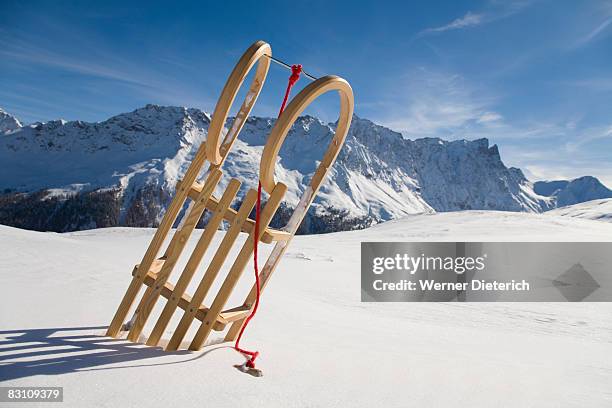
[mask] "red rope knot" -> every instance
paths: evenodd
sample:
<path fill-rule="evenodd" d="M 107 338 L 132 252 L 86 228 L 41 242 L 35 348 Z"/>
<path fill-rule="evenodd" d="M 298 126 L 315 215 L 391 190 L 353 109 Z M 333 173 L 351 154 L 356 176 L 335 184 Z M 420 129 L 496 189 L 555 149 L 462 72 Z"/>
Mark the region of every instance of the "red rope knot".
<path fill-rule="evenodd" d="M 289 78 L 288 83 L 278 116 L 280 117 L 286 106 L 291 90 L 294 85 L 299 79 L 302 72 L 302 64 L 295 64 L 291 66 L 292 73 Z"/>
<path fill-rule="evenodd" d="M 250 368 L 255 368 L 255 360 L 259 354 L 260 353 L 256 351 L 251 355 L 250 359 L 246 362 L 246 366 Z"/>
<path fill-rule="evenodd" d="M 300 64 L 295 64 L 291 66 L 292 73 L 289 79 L 290 86 L 293 86 L 299 79 L 302 72 L 302 65 Z"/>

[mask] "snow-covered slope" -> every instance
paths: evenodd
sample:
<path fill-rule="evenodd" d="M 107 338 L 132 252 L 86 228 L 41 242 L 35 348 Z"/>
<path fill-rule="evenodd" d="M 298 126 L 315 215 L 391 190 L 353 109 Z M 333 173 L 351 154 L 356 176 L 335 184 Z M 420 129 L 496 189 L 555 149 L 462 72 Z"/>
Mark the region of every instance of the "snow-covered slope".
<path fill-rule="evenodd" d="M 153 234 L 153 229 L 113 228 L 64 234 L 41 233 L 0 226 L 0 286 L 7 289 L 0 298 L 0 378 L 3 386 L 63 386 L 65 407 L 234 407 L 238 406 L 261 407 L 440 407 L 459 406 L 482 407 L 602 407 L 611 406 L 610 382 L 612 346 L 612 303 L 360 303 L 360 241 L 431 240 L 591 241 L 612 240 L 612 224 L 543 214 L 470 211 L 411 216 L 361 231 L 296 237 L 264 294 L 259 312 L 245 335 L 242 345 L 261 351 L 257 366 L 264 371 L 264 378 L 254 378 L 236 371 L 232 365 L 244 362 L 240 355 L 226 345 L 211 346 L 199 352 L 164 353 L 160 350 L 102 336 L 130 280 L 132 266 L 138 263 Z M 253 280 L 247 272 L 230 304 L 239 304 Z M 197 231 L 187 245 L 190 252 L 201 232 Z M 213 244 L 218 244 L 224 233 L 219 231 Z M 193 280 L 201 279 L 202 268 Z"/>
<path fill-rule="evenodd" d="M 612 191 L 602 184 L 597 178 L 589 176 L 585 176 L 571 180 L 539 181 L 534 183 L 534 191 L 538 194 L 544 196 L 551 197 L 557 207 L 562 207 L 593 200 L 605 198 L 612 198 Z"/>
<path fill-rule="evenodd" d="M 196 109 L 149 106 L 96 123 L 55 121 L 24 126 L 5 132 L 0 139 L 0 192 L 0 222 L 27 228 L 59 231 L 120 225 L 135 226 L 152 226 L 158 223 L 195 151 L 205 139 L 210 116 Z M 301 232 L 319 232 L 357 228 L 415 213 L 478 209 L 539 212 L 553 208 L 555 198 L 538 195 L 519 169 L 505 167 L 496 146 L 489 146 L 488 139 L 448 141 L 435 138 L 407 140 L 398 133 L 367 120 L 355 117 L 345 145 Z M 277 167 L 277 178 L 289 186 L 286 206 L 295 205 L 333 134 L 334 124 L 325 124 L 312 116 L 299 117 L 280 153 L 281 159 Z M 267 136 L 273 124 L 273 119 L 253 117 L 249 119 L 226 163 L 223 187 L 230 176 L 245 180 L 241 193 L 256 185 L 259 159 Z M 280 218 L 274 221 L 277 226 L 284 221 Z"/>
<path fill-rule="evenodd" d="M 601 221 L 612 222 L 612 199 L 603 199 L 599 200 L 594 200 L 569 206 L 563 207 L 551 211 L 547 214 L 555 215 Z"/>

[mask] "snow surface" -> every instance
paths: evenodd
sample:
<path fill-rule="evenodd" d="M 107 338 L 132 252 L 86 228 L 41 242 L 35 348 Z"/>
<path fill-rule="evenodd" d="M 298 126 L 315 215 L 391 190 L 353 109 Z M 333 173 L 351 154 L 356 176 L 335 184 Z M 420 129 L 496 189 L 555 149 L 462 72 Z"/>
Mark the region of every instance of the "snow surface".
<path fill-rule="evenodd" d="M 257 364 L 264 372 L 264 378 L 254 378 L 232 368 L 243 359 L 225 344 L 207 347 L 203 351 L 170 353 L 102 336 L 129 282 L 133 264 L 138 263 L 153 234 L 153 229 L 112 228 L 61 234 L 33 232 L 0 226 L 0 285 L 5 289 L 0 300 L 0 372 L 3 386 L 63 386 L 65 407 L 193 407 L 281 407 L 410 406 L 597 407 L 612 406 L 612 303 L 360 303 L 360 241 L 407 240 L 612 241 L 612 224 L 544 214 L 475 211 L 412 216 L 360 231 L 296 237 L 264 295 L 260 311 L 247 332 L 242 346 L 256 348 L 262 353 Z M 229 306 L 240 303 L 252 281 L 250 266 Z M 194 246 L 199 230 L 188 244 L 187 252 Z M 224 232 L 217 233 L 217 244 Z"/>
<path fill-rule="evenodd" d="M 560 216 L 565 216 L 579 218 L 602 221 L 608 222 L 612 222 L 612 199 L 599 199 L 560 208 L 550 211 L 550 214 Z"/>

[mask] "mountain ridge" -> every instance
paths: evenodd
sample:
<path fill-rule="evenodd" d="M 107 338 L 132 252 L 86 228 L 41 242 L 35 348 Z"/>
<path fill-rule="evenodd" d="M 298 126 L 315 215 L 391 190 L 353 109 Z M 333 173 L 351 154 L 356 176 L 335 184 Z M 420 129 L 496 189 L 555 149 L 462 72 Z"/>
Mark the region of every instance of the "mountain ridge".
<path fill-rule="evenodd" d="M 0 134 L 0 160 L 11 170 L 0 173 L 0 222 L 33 229 L 71 230 L 103 226 L 155 226 L 159 222 L 179 180 L 186 170 L 197 148 L 206 138 L 210 115 L 196 108 L 167 107 L 150 104 L 131 112 L 119 114 L 100 122 L 65 121 L 61 120 L 25 125 L 12 126 Z M 555 207 L 555 199 L 535 193 L 534 186 L 519 169 L 505 167 L 496 145 L 489 146 L 488 139 L 446 141 L 438 138 L 406 139 L 399 133 L 366 119 L 355 116 L 345 144 L 300 232 L 321 232 L 358 228 L 411 214 L 443 211 L 488 209 L 492 210 L 542 212 Z M 284 218 L 296 204 L 333 134 L 334 125 L 307 115 L 297 119 L 280 151 L 275 177 L 289 186 L 285 205 L 274 224 L 282 225 Z M 244 181 L 239 197 L 256 185 L 259 160 L 267 136 L 274 123 L 272 118 L 250 117 L 228 157 L 219 193 L 232 176 Z"/>
<path fill-rule="evenodd" d="M 596 178 L 591 176 L 583 176 L 574 179 L 568 180 L 538 181 L 534 183 L 534 191 L 538 194 L 550 197 L 554 199 L 556 207 L 563 207 L 590 201 L 599 199 L 612 198 L 612 190 L 609 189 Z"/>

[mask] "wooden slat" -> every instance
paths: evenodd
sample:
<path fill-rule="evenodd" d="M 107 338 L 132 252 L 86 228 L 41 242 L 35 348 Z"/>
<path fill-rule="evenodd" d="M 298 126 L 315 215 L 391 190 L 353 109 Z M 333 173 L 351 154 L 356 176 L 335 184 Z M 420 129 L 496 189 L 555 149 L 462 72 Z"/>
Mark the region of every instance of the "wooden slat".
<path fill-rule="evenodd" d="M 171 318 L 175 311 L 182 296 L 192 279 L 200 263 L 223 219 L 223 215 L 225 211 L 231 204 L 240 188 L 241 183 L 236 179 L 232 179 L 229 183 L 215 211 L 209 220 L 198 242 L 176 284 L 173 295 L 166 304 L 148 339 L 146 344 L 153 346 L 157 345 Z"/>
<path fill-rule="evenodd" d="M 164 285 L 168 279 L 186 244 L 190 236 L 201 217 L 206 207 L 206 203 L 212 195 L 222 175 L 222 171 L 215 167 L 211 172 L 200 194 L 189 212 L 185 215 L 186 219 L 181 229 L 175 232 L 169 245 L 172 249 L 172 252 L 167 254 L 167 258 L 157 276 L 156 283 L 152 291 L 148 290 L 142 298 L 136 310 L 135 318 L 128 334 L 127 338 L 131 341 L 137 341 L 152 311 Z"/>
<path fill-rule="evenodd" d="M 157 258 L 153 263 L 149 271 L 150 272 L 155 275 L 157 275 L 161 269 L 165 260 L 166 259 L 161 258 Z M 141 264 L 137 264 L 134 268 L 132 274 L 134 276 L 136 275 Z"/>
<path fill-rule="evenodd" d="M 260 241 L 267 244 L 279 241 L 285 241 L 291 238 L 291 234 L 285 231 L 267 228 L 261 237 Z M 251 233 L 254 227 L 254 220 L 248 218 L 242 228 L 242 232 Z M 227 221 L 232 222 L 236 216 L 237 212 L 231 208 L 227 208 L 225 212 L 224 217 Z M 189 193 L 191 197 L 196 197 L 202 189 L 202 185 L 196 182 L 192 186 Z M 219 204 L 217 200 L 213 197 L 207 202 L 207 208 L 212 211 L 216 211 Z"/>
<path fill-rule="evenodd" d="M 213 331 L 223 331 L 227 325 L 233 322 L 247 317 L 250 312 L 250 309 L 243 306 L 239 306 L 239 307 L 227 310 L 220 313 L 216 321 L 213 325 Z M 203 319 L 199 319 L 197 314 L 195 318 L 203 322 Z"/>
<path fill-rule="evenodd" d="M 261 231 L 257 232 L 259 236 L 255 236 L 254 230 L 249 236 L 238 255 L 207 314 L 205 320 L 200 326 L 189 347 L 190 350 L 199 350 L 205 342 L 213 327 L 213 324 L 224 307 L 229 297 L 252 255 L 254 240 L 258 240 L 268 226 L 280 203 L 288 187 L 281 183 L 277 183 L 270 196 L 260 215 L 260 219 Z"/>
<path fill-rule="evenodd" d="M 194 314 L 198 306 L 203 302 L 219 271 L 226 259 L 230 250 L 241 230 L 242 224 L 255 205 L 258 193 L 254 190 L 249 190 L 246 195 L 236 217 L 224 237 L 194 294 L 190 306 L 183 316 L 166 347 L 166 350 L 176 350 L 181 343 L 195 316 Z"/>
<path fill-rule="evenodd" d="M 226 324 L 248 317 L 251 308 L 244 306 L 240 306 L 235 308 L 234 308 L 223 311 L 220 313 L 217 320 L 219 323 Z"/>

